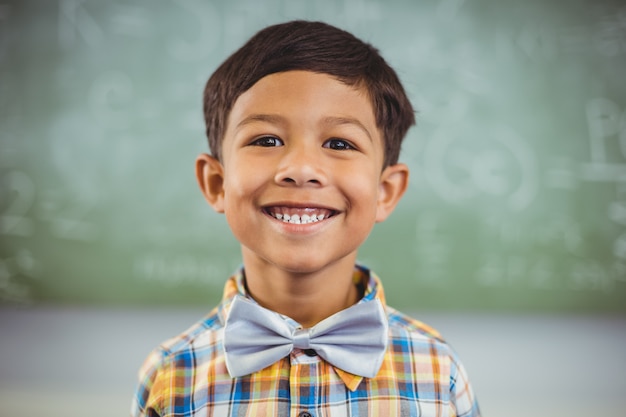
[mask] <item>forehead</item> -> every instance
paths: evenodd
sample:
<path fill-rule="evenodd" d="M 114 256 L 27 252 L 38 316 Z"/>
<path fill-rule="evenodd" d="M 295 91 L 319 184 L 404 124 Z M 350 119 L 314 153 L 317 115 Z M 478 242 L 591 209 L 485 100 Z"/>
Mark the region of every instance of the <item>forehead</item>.
<path fill-rule="evenodd" d="M 326 120 L 330 117 L 356 120 L 374 135 L 381 136 L 375 121 L 374 109 L 367 90 L 359 86 L 350 86 L 329 75 L 305 71 L 288 71 L 269 75 L 262 78 L 249 89 L 238 97 L 233 106 L 228 119 L 227 132 L 243 120 L 255 114 L 274 115 L 296 122 L 306 122 L 313 123 Z"/>

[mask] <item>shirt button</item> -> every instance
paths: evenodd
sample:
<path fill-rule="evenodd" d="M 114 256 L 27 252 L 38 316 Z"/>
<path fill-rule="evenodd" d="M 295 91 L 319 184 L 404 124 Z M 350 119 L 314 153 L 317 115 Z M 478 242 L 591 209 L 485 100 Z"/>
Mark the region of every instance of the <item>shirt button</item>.
<path fill-rule="evenodd" d="M 305 411 L 301 411 L 303 412 L 300 412 L 298 416 L 301 417 L 313 417 L 311 413 Z"/>
<path fill-rule="evenodd" d="M 307 356 L 311 357 L 316 356 L 316 351 L 313 349 L 306 349 L 303 351 Z M 299 417 L 310 417 L 310 413 L 309 415 L 307 412 L 308 416 L 302 416 L 302 415 Z"/>

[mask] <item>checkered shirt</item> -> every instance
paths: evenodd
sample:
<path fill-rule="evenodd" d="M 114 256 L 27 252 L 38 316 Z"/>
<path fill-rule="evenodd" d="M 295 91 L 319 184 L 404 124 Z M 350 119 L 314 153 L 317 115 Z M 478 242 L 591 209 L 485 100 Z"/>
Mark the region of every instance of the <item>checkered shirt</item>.
<path fill-rule="evenodd" d="M 356 266 L 354 276 L 354 283 L 365 286 L 365 300 L 380 299 L 386 309 L 389 327 L 388 336 L 388 348 L 378 374 L 372 379 L 351 374 L 334 367 L 312 352 L 296 349 L 288 356 L 262 370 L 243 377 L 231 378 L 225 364 L 223 341 L 224 325 L 232 300 L 236 294 L 246 295 L 243 270 L 237 273 L 227 281 L 222 302 L 203 319 L 181 334 L 165 342 L 149 355 L 139 373 L 139 383 L 132 405 L 131 416 L 178 416 L 192 417 L 207 416 L 334 417 L 363 416 L 480 417 L 479 407 L 465 371 L 456 354 L 434 329 L 397 311 L 386 305 L 382 286 L 379 279 L 364 266 Z"/>

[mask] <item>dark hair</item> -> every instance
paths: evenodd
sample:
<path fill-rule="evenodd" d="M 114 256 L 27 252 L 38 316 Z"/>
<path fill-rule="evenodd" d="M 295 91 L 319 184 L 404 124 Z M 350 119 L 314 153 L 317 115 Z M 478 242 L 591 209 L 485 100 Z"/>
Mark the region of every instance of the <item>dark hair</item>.
<path fill-rule="evenodd" d="M 209 79 L 204 90 L 203 103 L 207 135 L 211 152 L 216 159 L 221 159 L 221 146 L 229 114 L 237 98 L 262 78 L 270 74 L 292 70 L 303 70 L 331 75 L 347 85 L 364 87 L 368 93 L 373 106 L 377 126 L 382 132 L 385 145 L 384 167 L 397 163 L 402 141 L 408 130 L 415 122 L 414 111 L 395 72 L 380 55 L 377 49 L 345 31 L 324 23 L 297 20 L 268 27 L 258 32 L 245 44 L 221 64 Z"/>

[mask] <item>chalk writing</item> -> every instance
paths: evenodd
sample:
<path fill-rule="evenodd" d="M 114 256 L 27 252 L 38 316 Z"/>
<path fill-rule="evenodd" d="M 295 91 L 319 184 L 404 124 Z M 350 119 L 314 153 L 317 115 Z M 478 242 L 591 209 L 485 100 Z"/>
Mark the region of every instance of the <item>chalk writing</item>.
<path fill-rule="evenodd" d="M 530 225 L 512 221 L 509 219 L 500 219 L 495 217 L 485 218 L 485 231 L 503 246 L 508 247 L 519 245 L 527 245 L 533 247 L 551 247 L 558 248 L 560 251 L 571 254 L 580 254 L 582 247 L 584 241 L 580 223 L 570 216 L 560 216 L 547 219 L 543 219 L 535 225 Z"/>
<path fill-rule="evenodd" d="M 35 185 L 31 178 L 25 173 L 20 171 L 11 171 L 2 176 L 2 194 L 6 196 L 2 201 L 8 201 L 8 205 L 5 207 L 0 215 L 0 234 L 22 236 L 32 236 L 35 232 L 35 228 L 33 220 L 29 217 L 29 213 L 35 201 Z"/>
<path fill-rule="evenodd" d="M 547 170 L 545 176 L 544 185 L 550 188 L 566 190 L 574 190 L 578 188 L 579 184 L 579 172 L 578 163 L 572 159 L 567 157 L 553 157 L 550 166 Z"/>
<path fill-rule="evenodd" d="M 587 101 L 586 112 L 589 138 L 591 162 L 583 165 L 582 176 L 585 180 L 598 181 L 626 181 L 626 111 L 622 112 L 620 106 L 613 101 L 605 98 L 596 98 Z M 619 160 L 614 157 L 620 156 Z"/>
<path fill-rule="evenodd" d="M 558 41 L 553 30 L 549 25 L 539 24 L 535 21 L 525 25 L 516 38 L 516 43 L 521 50 L 530 58 L 536 60 L 554 60 L 558 50 Z"/>
<path fill-rule="evenodd" d="M 521 212 L 534 200 L 537 191 L 538 183 L 535 159 L 531 150 L 524 140 L 512 130 L 503 126 L 494 126 L 481 133 L 480 140 L 475 137 L 471 139 L 457 131 L 451 131 L 444 128 L 437 131 L 428 142 L 424 152 L 425 172 L 430 183 L 438 194 L 447 201 L 455 203 L 471 199 L 486 194 L 502 198 L 510 209 Z"/>
<path fill-rule="evenodd" d="M 622 7 L 618 10 L 607 10 L 602 18 L 596 25 L 597 29 L 595 30 L 593 40 L 594 46 L 599 53 L 605 56 L 612 57 L 619 55 L 626 52 L 626 7 Z"/>
<path fill-rule="evenodd" d="M 0 259 L 0 301 L 21 304 L 26 304 L 32 301 L 31 287 L 20 278 L 37 278 L 40 268 L 40 263 L 35 259 L 30 251 L 26 249 L 21 249 L 13 256 Z"/>
<path fill-rule="evenodd" d="M 615 260 L 613 268 L 615 279 L 621 281 L 626 281 L 626 182 L 622 182 L 617 185 L 617 201 L 613 201 L 609 203 L 608 212 L 608 218 L 618 226 L 619 233 L 613 243 L 612 250 Z"/>
<path fill-rule="evenodd" d="M 260 6 L 253 0 L 230 2 L 176 0 L 155 5 L 150 0 L 64 0 L 20 3 L 0 0 L 0 79 L 0 301 L 37 299 L 52 301 L 62 292 L 87 300 L 111 300 L 127 289 L 125 278 L 106 287 L 84 284 L 90 279 L 105 282 L 113 276 L 130 275 L 129 287 L 145 286 L 157 298 L 184 287 L 207 287 L 216 292 L 241 261 L 239 247 L 220 216 L 208 217 L 195 187 L 192 166 L 196 152 L 206 150 L 201 104 L 202 86 L 213 69 L 249 36 L 268 23 L 299 17 L 335 22 L 378 47 L 398 73 L 417 111 L 417 125 L 403 143 L 401 159 L 411 167 L 411 188 L 390 220 L 398 232 L 380 241 L 376 232 L 363 252 L 369 254 L 365 264 L 412 279 L 407 284 L 451 297 L 440 302 L 462 308 L 472 304 L 453 296 L 466 290 L 488 309 L 507 299 L 518 299 L 520 308 L 563 306 L 620 309 L 626 292 L 626 91 L 623 79 L 626 50 L 626 6 L 615 0 L 546 1 L 484 0 L 401 1 L 388 5 L 376 0 L 297 2 L 275 1 Z M 386 289 L 390 296 L 404 295 L 407 287 L 392 279 Z"/>
<path fill-rule="evenodd" d="M 187 254 L 174 254 L 147 253 L 136 257 L 133 263 L 133 276 L 138 279 L 159 283 L 166 286 L 193 285 L 212 285 L 221 286 L 234 271 L 240 260 L 233 259 L 230 263 L 224 259 L 205 258 L 201 259 Z"/>
<path fill-rule="evenodd" d="M 99 238 L 100 232 L 98 225 L 89 220 L 89 216 L 96 205 L 96 201 L 94 197 L 86 194 L 70 197 L 58 191 L 50 190 L 46 190 L 42 197 L 37 209 L 38 218 L 47 222 L 52 236 L 59 239 L 74 240 L 86 242 L 91 242 L 95 241 Z"/>
<path fill-rule="evenodd" d="M 448 268 L 451 261 L 451 248 L 447 242 L 446 233 L 444 229 L 445 220 L 440 217 L 437 213 L 430 212 L 422 213 L 418 217 L 416 225 L 416 238 L 415 251 L 418 273 L 416 277 L 417 281 L 421 284 L 441 286 L 448 285 L 450 280 Z"/>
<path fill-rule="evenodd" d="M 60 47 L 69 49 L 75 46 L 78 41 L 78 34 L 86 44 L 91 47 L 96 47 L 103 41 L 104 33 L 102 29 L 83 6 L 84 0 L 60 0 L 59 14 L 58 19 L 58 36 Z"/>
<path fill-rule="evenodd" d="M 148 38 L 153 32 L 153 26 L 150 17 L 145 8 L 131 4 L 119 4 L 113 6 L 113 10 L 110 27 L 112 33 L 140 38 Z"/>
<path fill-rule="evenodd" d="M 614 281 L 609 271 L 599 263 L 592 260 L 584 261 L 576 260 L 571 267 L 569 288 L 573 290 L 583 291 L 600 291 L 608 293 L 614 289 Z"/>
<path fill-rule="evenodd" d="M 194 41 L 190 42 L 181 38 L 179 35 L 172 35 L 167 44 L 167 50 L 170 55 L 176 59 L 185 62 L 202 60 L 213 51 L 220 39 L 221 21 L 217 18 L 218 14 L 213 5 L 205 1 L 189 0 L 175 0 L 176 4 L 187 12 L 187 25 L 192 25 L 194 21 L 200 33 Z"/>
<path fill-rule="evenodd" d="M 132 80 L 126 73 L 119 71 L 108 71 L 101 74 L 92 84 L 89 95 L 89 102 L 92 113 L 96 119 L 101 121 L 107 128 L 118 129 L 127 129 L 131 123 L 131 115 L 129 110 L 133 104 L 134 94 L 134 88 Z"/>
<path fill-rule="evenodd" d="M 480 285 L 488 287 L 501 287 L 543 289 L 553 289 L 558 286 L 554 265 L 552 260 L 547 257 L 530 258 L 523 255 L 509 254 L 510 255 L 489 254 L 482 265 L 475 271 L 475 280 Z"/>

